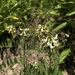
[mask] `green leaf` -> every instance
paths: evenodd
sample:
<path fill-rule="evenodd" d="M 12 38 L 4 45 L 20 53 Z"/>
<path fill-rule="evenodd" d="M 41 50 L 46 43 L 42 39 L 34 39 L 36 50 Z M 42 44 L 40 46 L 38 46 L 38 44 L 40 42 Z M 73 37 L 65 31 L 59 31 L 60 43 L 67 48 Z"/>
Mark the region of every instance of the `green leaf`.
<path fill-rule="evenodd" d="M 75 14 L 75 9 L 74 9 L 70 11 L 65 15 L 67 16 L 71 16 Z"/>
<path fill-rule="evenodd" d="M 13 60 L 10 58 L 9 60 L 11 65 L 13 65 Z"/>
<path fill-rule="evenodd" d="M 27 20 L 27 15 L 26 16 L 25 14 L 24 19 Z"/>
<path fill-rule="evenodd" d="M 53 72 L 53 75 L 58 75 L 59 69 L 58 65 Z"/>
<path fill-rule="evenodd" d="M 15 3 L 13 7 L 12 6 L 11 10 L 17 6 L 18 4 L 19 3 Z"/>
<path fill-rule="evenodd" d="M 27 74 L 31 72 L 31 65 L 26 66 L 24 68 L 24 72 Z"/>
<path fill-rule="evenodd" d="M 63 28 L 67 25 L 67 22 L 64 22 L 58 26 L 54 29 L 53 30 L 53 31 L 57 31 Z"/>
<path fill-rule="evenodd" d="M 17 58 L 14 58 L 14 63 L 17 63 L 18 62 Z"/>
<path fill-rule="evenodd" d="M 10 63 L 8 59 L 7 61 L 7 65 L 10 66 Z"/>
<path fill-rule="evenodd" d="M 21 55 L 20 57 L 20 61 L 22 64 L 24 60 L 24 56 Z"/>
<path fill-rule="evenodd" d="M 1 29 L 0 30 L 0 34 L 1 34 L 6 30 Z"/>
<path fill-rule="evenodd" d="M 63 5 L 59 4 L 54 8 L 57 9 L 61 9 L 63 7 L 61 6 Z"/>
<path fill-rule="evenodd" d="M 16 22 L 17 25 L 21 25 L 23 23 L 21 22 Z"/>
<path fill-rule="evenodd" d="M 0 70 L 2 70 L 2 65 L 0 63 Z"/>
<path fill-rule="evenodd" d="M 3 60 L 2 65 L 4 67 L 6 67 L 6 64 Z"/>
<path fill-rule="evenodd" d="M 59 62 L 62 63 L 65 58 L 69 55 L 70 51 L 70 49 L 65 49 L 67 50 L 64 50 L 61 54 L 59 58 Z"/>
<path fill-rule="evenodd" d="M 56 11 L 54 10 L 52 10 L 51 12 L 50 10 L 50 14 L 55 16 L 60 14 Z"/>

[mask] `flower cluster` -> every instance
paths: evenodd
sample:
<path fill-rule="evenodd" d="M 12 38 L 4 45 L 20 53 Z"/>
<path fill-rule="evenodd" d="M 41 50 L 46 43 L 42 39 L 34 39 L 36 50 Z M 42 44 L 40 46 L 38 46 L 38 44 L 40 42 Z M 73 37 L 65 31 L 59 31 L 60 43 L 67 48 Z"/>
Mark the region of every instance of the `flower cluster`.
<path fill-rule="evenodd" d="M 54 48 L 59 46 L 60 45 L 58 37 L 58 34 L 54 35 L 56 36 L 51 36 L 50 31 L 48 27 L 49 26 L 44 25 L 46 26 L 44 26 L 40 24 L 39 24 L 37 29 L 36 30 L 36 34 L 38 34 L 38 37 L 40 41 L 40 47 L 44 48 L 45 47 L 50 47 L 50 49 L 54 49 Z"/>
<path fill-rule="evenodd" d="M 48 33 L 49 31 L 49 29 L 46 25 L 44 26 L 40 24 L 39 23 L 37 30 L 36 28 L 36 33 L 45 33 L 43 32 Z"/>
<path fill-rule="evenodd" d="M 29 28 L 20 28 L 18 31 L 13 25 L 9 25 L 6 29 L 7 31 L 13 35 L 13 37 L 17 36 L 18 35 L 23 36 L 27 36 L 28 33 L 27 33 L 29 30 Z"/>
<path fill-rule="evenodd" d="M 54 49 L 54 48 L 59 46 L 60 45 L 58 37 L 58 34 L 54 35 L 56 36 L 49 38 L 48 36 L 46 39 L 42 39 L 42 44 L 45 44 L 44 47 L 47 47 L 45 46 L 50 47 L 50 49 Z"/>
<path fill-rule="evenodd" d="M 23 28 L 25 29 L 21 28 L 19 29 L 21 33 L 20 32 L 20 36 L 27 36 L 27 32 L 29 31 L 29 28 Z"/>
<path fill-rule="evenodd" d="M 9 25 L 6 29 L 9 33 L 15 34 L 16 33 L 16 29 L 13 25 Z"/>

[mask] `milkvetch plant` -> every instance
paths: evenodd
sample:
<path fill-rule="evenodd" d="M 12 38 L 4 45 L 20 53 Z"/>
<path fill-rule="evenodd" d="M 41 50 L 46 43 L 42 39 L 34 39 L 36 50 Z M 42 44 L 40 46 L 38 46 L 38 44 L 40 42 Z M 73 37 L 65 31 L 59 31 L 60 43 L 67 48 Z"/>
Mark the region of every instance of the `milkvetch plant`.
<path fill-rule="evenodd" d="M 24 49 L 25 50 L 29 48 L 34 49 L 36 49 L 47 52 L 51 63 L 48 64 L 50 65 L 44 65 L 47 64 L 43 61 L 45 60 L 41 60 L 39 65 L 36 66 L 36 63 L 32 63 L 32 64 L 28 66 L 26 65 L 22 71 L 23 73 L 21 74 L 24 74 L 24 70 L 27 75 L 39 75 L 37 74 L 44 75 L 62 75 L 62 71 L 60 71 L 59 64 L 64 63 L 67 57 L 72 55 L 74 51 L 74 49 L 73 47 L 75 43 L 74 44 L 73 36 L 75 28 L 74 18 L 75 14 L 75 9 L 74 11 L 75 5 L 75 1 L 73 0 L 69 1 L 65 0 L 39 0 L 41 1 L 37 0 L 11 0 L 0 0 L 0 39 L 4 37 L 6 33 L 6 35 L 7 37 L 3 39 L 3 42 L 1 39 L 0 48 L 6 47 L 5 48 L 9 46 L 18 48 L 18 45 L 21 45 Z M 69 43 L 73 45 L 68 45 L 68 41 L 66 40 L 71 39 L 71 41 Z M 7 36 L 10 34 L 11 38 Z M 73 28 L 71 32 L 70 28 Z M 71 47 L 72 46 L 73 50 L 72 51 Z M 3 61 L 4 65 L 5 67 L 5 63 Z M 8 45 L 9 43 L 10 45 Z M 8 46 L 6 46 L 7 44 Z M 63 51 L 60 51 L 61 50 Z M 36 67 L 38 68 L 35 68 Z"/>

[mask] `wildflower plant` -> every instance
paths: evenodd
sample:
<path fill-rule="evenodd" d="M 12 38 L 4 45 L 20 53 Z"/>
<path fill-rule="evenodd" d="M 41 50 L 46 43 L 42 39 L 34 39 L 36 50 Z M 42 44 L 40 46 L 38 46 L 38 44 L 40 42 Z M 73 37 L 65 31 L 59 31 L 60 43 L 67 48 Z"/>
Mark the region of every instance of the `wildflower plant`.
<path fill-rule="evenodd" d="M 38 50 L 47 52 L 48 56 L 50 60 L 50 63 L 46 63 L 44 60 L 40 60 L 40 62 L 37 66 L 36 64 L 38 63 L 31 63 L 29 66 L 24 64 L 26 63 L 24 61 L 23 59 L 24 68 L 21 72 L 22 75 L 25 73 L 27 73 L 24 75 L 62 75 L 62 71 L 60 70 L 59 65 L 60 64 L 64 62 L 66 57 L 72 55 L 74 51 L 71 48 L 75 49 L 73 47 L 75 43 L 74 42 L 74 38 L 72 39 L 74 33 L 75 27 L 74 19 L 75 13 L 75 1 L 73 0 L 69 1 L 65 0 L 34 0 L 36 1 L 30 0 L 6 0 L 0 0 L 0 6 L 1 4 L 0 11 L 0 39 L 4 39 L 2 40 L 4 41 L 0 40 L 1 42 L 0 44 L 4 46 L 0 46 L 0 48 L 2 48 L 7 47 L 4 45 L 8 45 L 7 42 L 8 40 L 8 43 L 11 43 L 11 47 L 16 47 L 17 49 L 19 44 L 20 45 L 23 47 L 24 51 L 24 57 L 26 52 L 25 51 L 30 48 L 31 49 L 36 49 Z M 68 43 L 67 39 L 70 39 L 70 45 L 66 43 Z M 11 36 L 9 37 L 8 38 L 8 33 Z M 7 37 L 5 39 L 5 33 Z M 71 30 L 70 28 L 72 28 L 72 32 Z M 63 51 L 60 51 L 61 50 Z M 24 58 L 25 60 L 25 57 Z"/>

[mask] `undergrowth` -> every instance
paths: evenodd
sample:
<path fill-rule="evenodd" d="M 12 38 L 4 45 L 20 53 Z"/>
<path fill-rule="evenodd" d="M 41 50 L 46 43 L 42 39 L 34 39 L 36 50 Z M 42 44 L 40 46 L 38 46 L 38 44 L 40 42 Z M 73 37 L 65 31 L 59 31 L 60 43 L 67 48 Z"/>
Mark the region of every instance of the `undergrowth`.
<path fill-rule="evenodd" d="M 36 65 L 38 66 L 34 66 L 35 64 L 26 65 L 24 62 L 25 58 L 26 57 L 22 58 L 20 56 L 20 62 L 22 59 L 22 61 L 24 65 L 24 69 L 21 70 L 20 75 L 62 75 L 63 71 L 64 70 L 60 69 L 60 64 L 69 62 L 69 58 L 70 56 L 72 60 L 71 64 L 74 60 L 73 59 L 75 56 L 75 52 L 74 47 L 75 43 L 74 39 L 75 39 L 74 35 L 75 29 L 75 17 L 74 19 L 75 13 L 75 1 L 73 0 L 67 1 L 69 0 L 40 0 L 42 1 L 37 0 L 33 1 L 34 0 L 0 0 L 0 49 L 1 53 L 4 51 L 2 51 L 5 47 L 5 49 L 9 48 L 14 50 L 15 53 L 18 48 L 18 47 L 20 44 L 24 51 L 24 55 L 23 56 L 25 55 L 27 49 L 35 49 L 40 51 L 42 50 L 48 53 L 48 56 L 50 60 L 50 64 L 49 62 L 48 65 L 46 65 L 47 63 L 43 60 L 41 60 L 39 64 Z M 7 58 L 7 62 L 3 61 L 1 65 L 0 66 L 0 70 L 2 67 L 6 67 L 6 63 L 9 66 L 10 66 L 13 64 L 18 62 L 16 57 L 13 61 L 10 57 L 9 61 Z"/>

